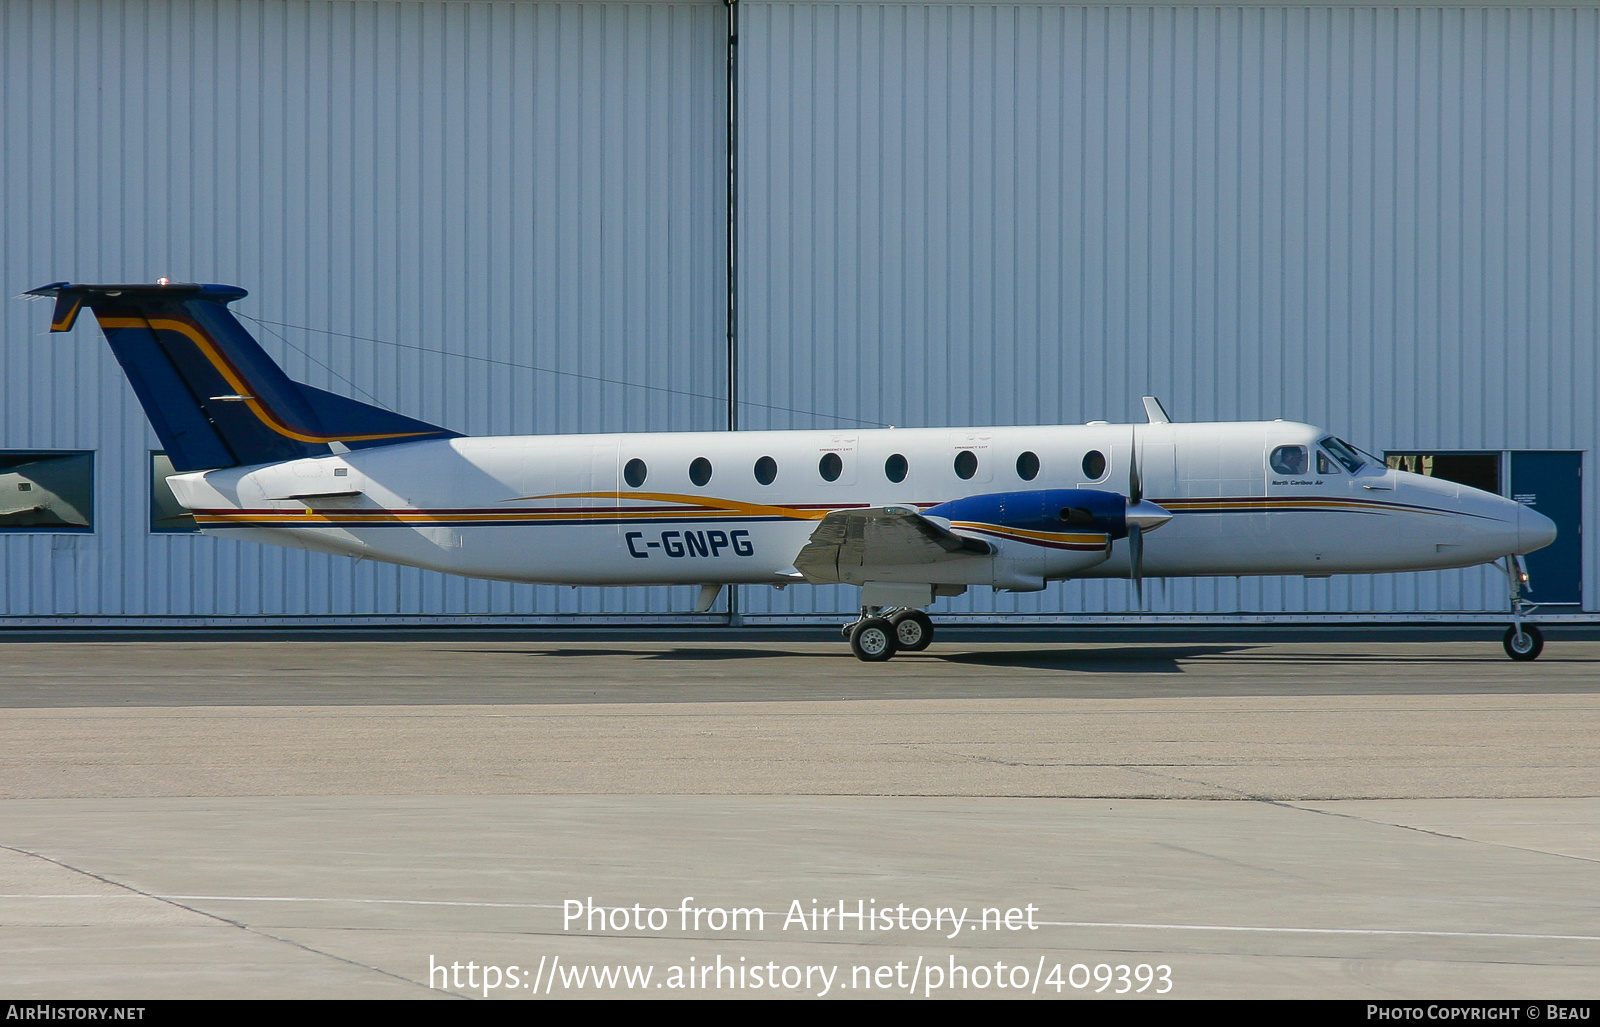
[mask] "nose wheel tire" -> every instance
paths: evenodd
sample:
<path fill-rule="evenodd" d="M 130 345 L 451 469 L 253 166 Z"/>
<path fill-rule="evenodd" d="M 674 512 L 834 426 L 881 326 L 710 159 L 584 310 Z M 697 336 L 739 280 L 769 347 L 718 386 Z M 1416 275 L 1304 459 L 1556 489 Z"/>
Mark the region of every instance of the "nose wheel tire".
<path fill-rule="evenodd" d="M 1508 656 L 1514 661 L 1524 662 L 1537 659 L 1542 652 L 1544 644 L 1542 633 L 1538 627 L 1524 624 L 1520 630 L 1514 625 L 1507 629 L 1503 637 L 1503 646 Z"/>
<path fill-rule="evenodd" d="M 929 617 L 919 610 L 906 610 L 893 616 L 890 620 L 895 632 L 895 645 L 898 650 L 910 652 L 922 651 L 930 645 L 934 637 L 934 627 Z"/>
<path fill-rule="evenodd" d="M 858 659 L 867 662 L 881 662 L 889 660 L 896 651 L 895 628 L 889 621 L 883 618 L 874 617 L 865 619 L 854 625 L 850 635 L 850 647 Z"/>

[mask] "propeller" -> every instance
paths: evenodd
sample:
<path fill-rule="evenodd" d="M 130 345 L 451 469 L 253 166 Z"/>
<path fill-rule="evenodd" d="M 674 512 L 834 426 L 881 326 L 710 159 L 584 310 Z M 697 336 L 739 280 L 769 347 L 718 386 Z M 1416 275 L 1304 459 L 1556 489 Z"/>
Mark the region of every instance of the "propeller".
<path fill-rule="evenodd" d="M 1138 607 L 1143 610 L 1142 581 L 1143 525 L 1137 520 L 1128 518 L 1128 536 L 1131 577 L 1134 583 Z M 1131 513 L 1143 503 L 1143 486 L 1138 464 L 1137 430 L 1134 426 L 1131 430 L 1128 512 Z"/>
<path fill-rule="evenodd" d="M 1170 521 L 1172 516 L 1166 509 L 1143 498 L 1143 485 L 1138 463 L 1137 426 L 1132 428 L 1130 452 L 1129 488 L 1125 515 L 1129 547 L 1130 575 L 1135 587 L 1139 609 L 1144 607 L 1142 588 L 1143 534 L 1146 530 L 1153 530 Z"/>

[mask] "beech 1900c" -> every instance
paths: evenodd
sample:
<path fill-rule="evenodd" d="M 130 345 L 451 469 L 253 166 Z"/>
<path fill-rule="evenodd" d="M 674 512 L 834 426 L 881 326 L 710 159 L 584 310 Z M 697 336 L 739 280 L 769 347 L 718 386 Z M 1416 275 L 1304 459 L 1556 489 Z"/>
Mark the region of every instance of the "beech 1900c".
<path fill-rule="evenodd" d="M 1141 595 L 1145 576 L 1363 574 L 1465 567 L 1502 560 L 1510 582 L 1512 618 L 1504 643 L 1513 659 L 1534 659 L 1543 647 L 1539 630 L 1524 623 L 1519 557 L 1554 541 L 1553 521 L 1509 499 L 1440 479 L 1390 469 L 1320 428 L 1293 422 L 1172 423 L 1154 397 L 1144 399 L 1149 423 L 1055 426 L 471 437 L 290 380 L 227 308 L 247 292 L 223 284 L 79 285 L 56 283 L 28 293 L 56 299 L 51 331 L 69 331 L 83 307 L 91 308 L 177 472 L 167 482 L 205 533 L 506 581 L 579 585 L 698 584 L 705 611 L 726 584 L 844 583 L 861 586 L 860 617 L 845 629 L 857 657 L 872 662 L 927 647 L 935 631 L 923 608 L 975 586 L 1026 593 L 1069 578 L 1131 578 Z"/>

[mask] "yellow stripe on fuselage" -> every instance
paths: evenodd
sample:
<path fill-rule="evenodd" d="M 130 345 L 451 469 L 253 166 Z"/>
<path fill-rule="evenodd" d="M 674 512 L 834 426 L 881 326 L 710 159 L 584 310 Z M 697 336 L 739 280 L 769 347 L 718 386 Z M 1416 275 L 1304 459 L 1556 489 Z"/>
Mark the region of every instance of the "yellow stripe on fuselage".
<path fill-rule="evenodd" d="M 1374 500 L 1355 500 L 1332 497 L 1299 496 L 1295 497 L 1263 497 L 1242 501 L 1238 499 L 1163 499 L 1158 503 L 1174 513 L 1206 512 L 1254 513 L 1269 513 L 1311 508 L 1368 513 L 1415 512 L 1444 516 L 1449 512 L 1429 508 L 1388 503 Z"/>
<path fill-rule="evenodd" d="M 683 494 L 634 492 L 576 492 L 570 493 L 516 497 L 502 502 L 514 502 L 555 499 L 624 499 L 679 503 L 719 512 L 733 513 L 751 516 L 779 517 L 804 520 L 820 520 L 833 510 L 810 510 Z M 685 511 L 658 511 L 662 514 L 684 515 Z M 658 512 L 631 510 L 631 514 L 649 514 Z"/>

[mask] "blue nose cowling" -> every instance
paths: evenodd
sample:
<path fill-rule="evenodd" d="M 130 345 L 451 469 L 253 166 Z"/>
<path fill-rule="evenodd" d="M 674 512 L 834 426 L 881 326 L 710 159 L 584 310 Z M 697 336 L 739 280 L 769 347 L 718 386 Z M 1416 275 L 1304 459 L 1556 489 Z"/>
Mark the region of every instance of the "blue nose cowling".
<path fill-rule="evenodd" d="M 1517 518 L 1518 554 L 1527 554 L 1550 545 L 1557 538 L 1557 527 L 1551 519 L 1528 506 L 1519 504 Z"/>

